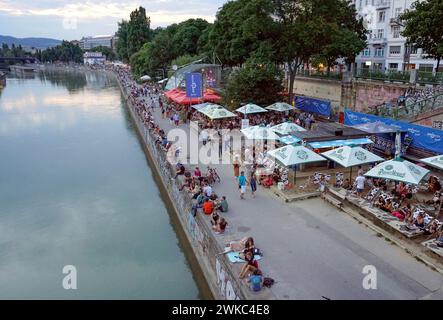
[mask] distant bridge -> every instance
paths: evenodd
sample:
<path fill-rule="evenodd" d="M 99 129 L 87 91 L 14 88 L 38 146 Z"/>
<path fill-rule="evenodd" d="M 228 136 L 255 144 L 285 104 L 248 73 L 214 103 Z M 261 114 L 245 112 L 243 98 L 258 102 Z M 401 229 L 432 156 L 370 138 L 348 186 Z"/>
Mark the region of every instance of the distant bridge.
<path fill-rule="evenodd" d="M 37 63 L 38 61 L 38 59 L 31 57 L 0 57 L 0 63 L 5 63 L 9 61 L 15 62 L 30 63 Z"/>

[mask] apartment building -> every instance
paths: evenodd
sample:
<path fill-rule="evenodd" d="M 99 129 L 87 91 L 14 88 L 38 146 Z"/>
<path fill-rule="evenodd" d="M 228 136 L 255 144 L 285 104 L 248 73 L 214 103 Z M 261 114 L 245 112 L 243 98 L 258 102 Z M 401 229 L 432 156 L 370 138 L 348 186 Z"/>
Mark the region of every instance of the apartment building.
<path fill-rule="evenodd" d="M 353 0 L 359 15 L 363 17 L 365 21 L 365 25 L 369 32 L 368 37 L 368 46 L 356 57 L 356 65 L 357 69 L 369 69 L 375 71 L 395 70 L 400 71 L 406 71 L 416 69 L 421 71 L 432 72 L 438 62 L 432 59 L 426 59 L 426 53 L 420 48 L 416 48 L 412 46 L 406 45 L 406 39 L 400 35 L 403 27 L 402 24 L 398 18 L 406 9 L 410 9 L 414 0 Z M 443 71 L 443 66 L 441 66 L 439 71 Z"/>
<path fill-rule="evenodd" d="M 79 41 L 80 45 L 80 47 L 84 50 L 89 50 L 96 47 L 100 46 L 112 48 L 114 47 L 114 37 L 112 36 L 87 36 L 89 37 L 84 37 Z"/>

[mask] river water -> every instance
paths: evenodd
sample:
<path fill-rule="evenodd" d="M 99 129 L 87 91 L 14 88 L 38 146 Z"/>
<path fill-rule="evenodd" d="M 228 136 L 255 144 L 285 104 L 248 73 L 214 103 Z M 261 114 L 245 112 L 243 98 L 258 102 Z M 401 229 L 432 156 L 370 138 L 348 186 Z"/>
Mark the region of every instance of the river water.
<path fill-rule="evenodd" d="M 167 210 L 146 159 L 115 79 L 101 73 L 53 70 L 38 74 L 30 79 L 8 78 L 6 87 L 0 93 L 0 298 L 52 299 L 197 299 L 202 297 Z M 75 273 L 63 274 L 63 267 L 71 264 L 76 269 L 77 290 L 66 290 L 63 286 L 63 278 L 72 285 Z"/>

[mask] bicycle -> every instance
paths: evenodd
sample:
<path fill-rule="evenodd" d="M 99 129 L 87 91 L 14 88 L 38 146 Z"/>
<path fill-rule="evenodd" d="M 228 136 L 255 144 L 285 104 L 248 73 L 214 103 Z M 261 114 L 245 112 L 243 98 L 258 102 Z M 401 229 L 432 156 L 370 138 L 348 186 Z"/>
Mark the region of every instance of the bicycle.
<path fill-rule="evenodd" d="M 220 183 L 221 181 L 221 179 L 217 172 L 215 168 L 212 168 L 208 166 L 207 169 L 207 177 L 210 184 L 212 184 L 216 182 Z"/>

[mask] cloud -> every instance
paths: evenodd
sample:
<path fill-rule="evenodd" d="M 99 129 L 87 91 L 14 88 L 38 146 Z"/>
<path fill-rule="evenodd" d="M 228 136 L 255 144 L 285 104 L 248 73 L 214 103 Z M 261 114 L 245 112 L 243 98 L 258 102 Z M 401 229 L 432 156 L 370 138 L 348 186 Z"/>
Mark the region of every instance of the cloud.
<path fill-rule="evenodd" d="M 0 11 L 12 15 L 43 16 L 50 16 L 66 18 L 89 19 L 87 20 L 106 18 L 128 19 L 130 14 L 134 9 L 143 4 L 138 2 L 112 2 L 108 1 L 96 2 L 78 2 L 62 3 L 59 1 L 52 1 L 52 6 L 49 6 L 50 2 L 37 3 L 28 1 L 18 3 L 4 0 L 0 0 Z M 149 6 L 145 6 L 153 24 L 158 24 L 171 23 L 185 20 L 191 18 L 203 18 L 213 22 L 215 16 L 215 12 L 218 6 L 217 1 L 205 4 L 204 1 L 197 2 L 191 0 L 178 2 L 170 0 L 155 0 L 149 2 Z"/>

